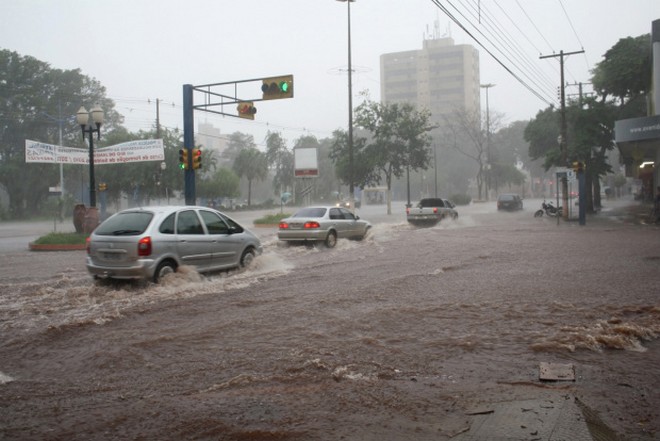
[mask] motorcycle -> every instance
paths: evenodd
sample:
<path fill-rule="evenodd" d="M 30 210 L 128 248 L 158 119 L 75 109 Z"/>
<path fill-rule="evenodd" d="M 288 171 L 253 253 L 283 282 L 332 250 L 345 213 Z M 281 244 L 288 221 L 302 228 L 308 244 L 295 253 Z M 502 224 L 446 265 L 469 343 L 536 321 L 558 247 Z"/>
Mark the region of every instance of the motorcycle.
<path fill-rule="evenodd" d="M 563 211 L 562 206 L 556 207 L 550 202 L 546 203 L 545 200 L 542 203 L 542 209 L 537 210 L 534 214 L 534 217 L 542 217 L 544 214 L 549 217 L 561 217 Z"/>

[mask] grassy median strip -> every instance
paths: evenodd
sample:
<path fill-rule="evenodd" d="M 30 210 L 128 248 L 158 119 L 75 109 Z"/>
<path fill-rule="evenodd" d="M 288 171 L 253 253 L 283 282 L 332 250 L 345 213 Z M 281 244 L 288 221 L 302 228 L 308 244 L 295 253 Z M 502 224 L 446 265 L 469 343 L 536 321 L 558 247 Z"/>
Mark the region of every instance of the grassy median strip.
<path fill-rule="evenodd" d="M 33 243 L 37 245 L 85 245 L 86 241 L 87 235 L 82 233 L 62 233 L 54 232 L 38 238 Z"/>
<path fill-rule="evenodd" d="M 292 215 L 288 213 L 277 213 L 275 214 L 269 214 L 255 220 L 253 221 L 254 225 L 278 225 L 281 220 Z"/>

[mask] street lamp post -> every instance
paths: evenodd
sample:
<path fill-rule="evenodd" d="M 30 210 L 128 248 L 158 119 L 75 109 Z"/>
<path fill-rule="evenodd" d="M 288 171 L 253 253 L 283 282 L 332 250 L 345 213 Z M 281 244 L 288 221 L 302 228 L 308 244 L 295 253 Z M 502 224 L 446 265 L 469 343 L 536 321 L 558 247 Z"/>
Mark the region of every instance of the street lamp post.
<path fill-rule="evenodd" d="M 85 134 L 89 134 L 89 173 L 90 177 L 89 188 L 90 208 L 96 208 L 96 187 L 94 173 L 94 157 L 93 134 L 97 132 L 97 139 L 100 139 L 100 128 L 103 123 L 104 115 L 103 111 L 97 104 L 89 113 L 83 105 L 76 114 L 77 122 L 81 127 L 83 139 L 85 138 Z M 88 125 L 90 114 L 93 124 Z"/>
<path fill-rule="evenodd" d="M 494 87 L 496 84 L 485 84 L 479 86 L 486 89 L 486 108 L 487 144 L 486 148 L 487 150 L 487 171 L 486 194 L 486 200 L 489 200 L 490 187 L 491 183 L 491 171 L 490 173 L 491 165 L 490 142 L 490 131 L 489 108 L 489 88 Z"/>
<path fill-rule="evenodd" d="M 352 97 L 352 68 L 351 45 L 351 32 L 350 9 L 350 4 L 356 0 L 336 0 L 338 1 L 347 3 L 348 17 L 348 106 L 349 110 L 348 133 L 349 168 L 349 196 L 351 207 L 351 209 L 354 209 L 355 203 L 354 191 L 353 158 L 353 120 Z"/>

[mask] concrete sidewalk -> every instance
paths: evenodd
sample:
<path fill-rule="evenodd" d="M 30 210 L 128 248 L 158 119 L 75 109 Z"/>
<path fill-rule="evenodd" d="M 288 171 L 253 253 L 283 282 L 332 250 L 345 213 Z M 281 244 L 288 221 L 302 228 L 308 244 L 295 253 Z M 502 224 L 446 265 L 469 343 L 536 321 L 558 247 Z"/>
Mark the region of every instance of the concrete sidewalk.
<path fill-rule="evenodd" d="M 616 434 L 603 423 L 594 412 L 575 397 L 562 391 L 543 391 L 539 399 L 493 403 L 467 412 L 473 418 L 469 429 L 451 438 L 452 441 L 618 441 Z"/>

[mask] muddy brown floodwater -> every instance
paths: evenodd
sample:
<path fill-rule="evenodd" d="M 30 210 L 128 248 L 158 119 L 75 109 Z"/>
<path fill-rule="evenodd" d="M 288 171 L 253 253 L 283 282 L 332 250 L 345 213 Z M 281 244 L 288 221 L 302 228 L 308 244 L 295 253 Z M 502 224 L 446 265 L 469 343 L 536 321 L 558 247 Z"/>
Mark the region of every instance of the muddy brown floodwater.
<path fill-rule="evenodd" d="M 278 245 L 274 230 L 258 229 L 266 250 L 249 270 L 203 276 L 185 268 L 160 285 L 122 284 L 96 287 L 84 269 L 84 252 L 34 253 L 23 251 L 0 254 L 0 439 L 7 440 L 207 440 L 448 440 L 471 424 L 466 410 L 491 403 L 536 398 L 549 391 L 575 396 L 623 440 L 660 440 L 660 229 L 613 219 L 597 219 L 584 227 L 531 217 L 531 207 L 520 213 L 487 213 L 465 210 L 457 221 L 417 230 L 400 221 L 378 222 L 364 242 L 339 241 L 336 249 Z M 577 380 L 553 383 L 538 381 L 541 361 L 574 365 Z"/>

